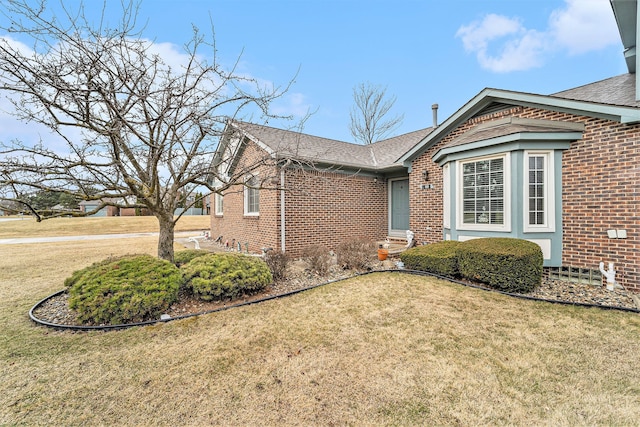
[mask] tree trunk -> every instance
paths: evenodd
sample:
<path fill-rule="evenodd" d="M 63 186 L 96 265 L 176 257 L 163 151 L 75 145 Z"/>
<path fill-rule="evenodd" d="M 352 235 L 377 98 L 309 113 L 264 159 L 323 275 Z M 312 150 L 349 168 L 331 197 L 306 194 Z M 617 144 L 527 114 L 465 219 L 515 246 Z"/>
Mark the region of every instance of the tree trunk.
<path fill-rule="evenodd" d="M 174 232 L 175 224 L 172 217 L 167 218 L 163 216 L 158 216 L 159 226 L 158 256 L 158 258 L 163 259 L 173 262 L 174 258 L 174 250 L 173 246 L 174 242 Z"/>

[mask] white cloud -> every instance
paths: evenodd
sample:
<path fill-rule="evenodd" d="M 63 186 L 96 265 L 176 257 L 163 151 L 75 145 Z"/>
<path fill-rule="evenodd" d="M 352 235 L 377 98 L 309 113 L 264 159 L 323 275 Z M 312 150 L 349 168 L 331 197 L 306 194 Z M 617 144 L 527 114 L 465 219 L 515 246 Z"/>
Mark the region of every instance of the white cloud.
<path fill-rule="evenodd" d="M 549 20 L 549 31 L 553 38 L 560 46 L 566 48 L 570 54 L 579 54 L 594 50 L 598 50 L 615 43 L 620 39 L 618 31 L 609 1 L 605 0 L 566 0 L 566 8 L 553 11 Z"/>
<path fill-rule="evenodd" d="M 520 20 L 493 14 L 489 14 L 484 17 L 482 21 L 476 21 L 467 26 L 461 27 L 455 35 L 462 39 L 466 51 L 476 53 L 480 65 L 484 68 L 496 72 L 506 72 L 529 69 L 541 65 L 542 61 L 541 55 L 545 50 L 545 35 L 534 30 L 528 30 L 521 24 Z M 495 54 L 490 53 L 490 43 L 501 39 L 506 39 L 503 43 L 502 48 Z"/>
<path fill-rule="evenodd" d="M 462 39 L 465 49 L 469 51 L 482 51 L 486 50 L 490 41 L 506 36 L 520 33 L 523 29 L 520 20 L 508 18 L 500 15 L 492 14 L 487 14 L 481 22 L 476 21 L 466 26 L 461 26 L 456 35 Z"/>
<path fill-rule="evenodd" d="M 548 56 L 559 49 L 564 50 L 570 54 L 579 54 L 604 48 L 617 42 L 619 38 L 613 14 L 608 0 L 565 0 L 565 7 L 552 11 L 548 21 L 548 28 L 543 31 L 525 28 L 521 19 L 494 14 L 488 14 L 481 20 L 460 27 L 456 34 L 462 41 L 466 51 L 475 54 L 482 68 L 495 72 L 507 72 L 525 70 L 542 66 Z"/>
<path fill-rule="evenodd" d="M 306 97 L 302 94 L 293 92 L 292 93 L 288 93 L 278 102 L 273 104 L 273 112 L 278 115 L 285 116 L 292 116 L 297 119 L 302 119 L 309 115 L 312 111 L 312 106 L 306 101 Z"/>

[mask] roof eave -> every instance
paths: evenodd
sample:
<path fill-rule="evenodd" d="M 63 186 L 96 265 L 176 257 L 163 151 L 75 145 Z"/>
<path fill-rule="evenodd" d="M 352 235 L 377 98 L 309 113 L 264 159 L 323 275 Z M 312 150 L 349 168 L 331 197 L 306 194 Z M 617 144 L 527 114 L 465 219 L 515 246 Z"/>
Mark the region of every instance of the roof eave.
<path fill-rule="evenodd" d="M 549 110 L 606 119 L 628 124 L 640 123 L 640 108 L 609 105 L 550 96 L 486 88 L 473 98 L 447 119 L 437 128 L 427 136 L 418 144 L 402 156 L 399 160 L 405 167 L 410 168 L 412 161 L 437 143 L 459 125 L 493 102 L 505 103 L 529 107 L 549 109 Z"/>
<path fill-rule="evenodd" d="M 537 142 L 543 143 L 548 142 L 557 142 L 559 146 L 565 149 L 569 147 L 563 142 L 567 143 L 581 139 L 583 135 L 582 131 L 568 132 L 542 132 L 520 132 L 493 138 L 475 141 L 451 147 L 446 147 L 439 150 L 432 156 L 432 160 L 436 163 L 440 163 L 443 158 L 449 155 L 465 151 L 470 151 L 488 147 L 518 142 L 526 143 Z"/>

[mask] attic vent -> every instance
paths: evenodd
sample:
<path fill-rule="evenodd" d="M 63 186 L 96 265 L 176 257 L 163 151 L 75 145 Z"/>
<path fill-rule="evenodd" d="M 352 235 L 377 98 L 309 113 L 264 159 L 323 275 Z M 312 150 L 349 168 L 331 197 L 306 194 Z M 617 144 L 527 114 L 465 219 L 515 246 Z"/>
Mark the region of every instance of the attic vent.
<path fill-rule="evenodd" d="M 502 111 L 507 110 L 513 107 L 513 105 L 502 103 L 492 103 L 479 112 L 470 119 L 472 119 L 478 117 L 487 115 Z"/>

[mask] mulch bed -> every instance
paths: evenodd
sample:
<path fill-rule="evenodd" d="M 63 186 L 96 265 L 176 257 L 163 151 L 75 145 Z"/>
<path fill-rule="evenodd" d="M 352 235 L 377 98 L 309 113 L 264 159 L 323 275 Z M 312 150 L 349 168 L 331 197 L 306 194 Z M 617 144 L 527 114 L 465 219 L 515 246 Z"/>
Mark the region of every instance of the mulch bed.
<path fill-rule="evenodd" d="M 350 277 L 357 273 L 342 270 L 334 266 L 326 276 L 320 276 L 299 268 L 289 274 L 287 280 L 271 285 L 262 292 L 230 301 L 202 301 L 185 292 L 180 292 L 179 301 L 172 305 L 166 313 L 173 318 L 193 314 L 206 312 L 244 302 L 248 302 L 272 296 L 279 295 L 325 283 Z M 583 304 L 631 309 L 640 309 L 633 297 L 623 289 L 609 291 L 603 286 L 598 286 L 545 279 L 540 287 L 526 296 L 547 300 Z M 58 325 L 79 325 L 74 312 L 68 308 L 67 294 L 63 293 L 48 300 L 34 311 L 35 318 Z M 378 269 L 389 268 L 389 264 L 385 266 L 380 264 Z"/>

